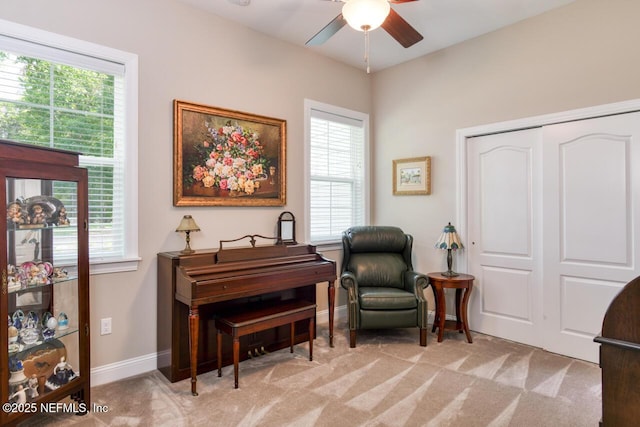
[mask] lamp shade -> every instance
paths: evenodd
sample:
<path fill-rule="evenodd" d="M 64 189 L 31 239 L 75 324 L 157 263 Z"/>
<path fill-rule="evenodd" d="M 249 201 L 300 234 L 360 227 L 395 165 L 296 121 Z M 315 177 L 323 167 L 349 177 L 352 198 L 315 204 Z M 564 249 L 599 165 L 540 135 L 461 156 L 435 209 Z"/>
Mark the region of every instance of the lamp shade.
<path fill-rule="evenodd" d="M 359 31 L 372 30 L 377 28 L 384 22 L 390 11 L 390 3 L 386 0 L 348 0 L 342 8 L 342 15 L 351 27 Z"/>
<path fill-rule="evenodd" d="M 191 215 L 184 215 L 179 225 L 176 229 L 176 232 L 183 232 L 200 231 L 200 229 Z"/>
<path fill-rule="evenodd" d="M 462 249 L 463 245 L 460 240 L 459 236 L 458 236 L 454 226 L 449 223 L 444 227 L 443 232 L 438 240 L 435 245 L 436 248 L 446 250 L 453 250 Z"/>

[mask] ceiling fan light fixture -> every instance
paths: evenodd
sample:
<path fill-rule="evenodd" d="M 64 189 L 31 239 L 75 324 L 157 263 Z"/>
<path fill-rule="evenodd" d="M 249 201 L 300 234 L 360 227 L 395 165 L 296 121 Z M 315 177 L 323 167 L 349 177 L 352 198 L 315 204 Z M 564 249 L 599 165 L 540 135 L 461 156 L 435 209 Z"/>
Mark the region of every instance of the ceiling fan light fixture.
<path fill-rule="evenodd" d="M 344 5 L 342 9 L 342 14 L 349 26 L 359 31 L 368 31 L 373 30 L 381 26 L 390 12 L 390 3 L 386 0 L 348 0 Z"/>

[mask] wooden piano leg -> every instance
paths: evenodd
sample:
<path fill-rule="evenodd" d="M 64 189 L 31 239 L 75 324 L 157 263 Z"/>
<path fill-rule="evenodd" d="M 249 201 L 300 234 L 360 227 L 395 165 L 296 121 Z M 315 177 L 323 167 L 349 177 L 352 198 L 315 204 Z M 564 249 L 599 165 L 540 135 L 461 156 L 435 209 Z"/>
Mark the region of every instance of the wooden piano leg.
<path fill-rule="evenodd" d="M 239 341 L 239 336 L 234 335 L 233 338 L 233 352 L 234 374 L 234 388 L 236 389 L 238 388 L 239 378 L 239 346 L 240 348 Z"/>
<path fill-rule="evenodd" d="M 335 298 L 335 281 L 330 281 L 328 287 L 329 323 L 329 343 L 330 347 L 334 347 L 334 341 L 333 343 L 334 333 L 334 320 Z"/>
<path fill-rule="evenodd" d="M 313 344 L 314 336 L 315 324 L 314 317 L 309 318 L 309 360 L 312 361 L 313 359 Z"/>
<path fill-rule="evenodd" d="M 217 329 L 216 337 L 217 339 L 217 357 L 218 373 L 218 377 L 222 377 L 222 333 L 220 329 Z"/>
<path fill-rule="evenodd" d="M 191 382 L 191 391 L 193 396 L 197 396 L 198 394 L 196 390 L 197 380 L 197 370 L 198 350 L 199 328 L 199 311 L 197 306 L 191 306 L 189 313 L 189 329 L 190 351 L 190 360 Z"/>

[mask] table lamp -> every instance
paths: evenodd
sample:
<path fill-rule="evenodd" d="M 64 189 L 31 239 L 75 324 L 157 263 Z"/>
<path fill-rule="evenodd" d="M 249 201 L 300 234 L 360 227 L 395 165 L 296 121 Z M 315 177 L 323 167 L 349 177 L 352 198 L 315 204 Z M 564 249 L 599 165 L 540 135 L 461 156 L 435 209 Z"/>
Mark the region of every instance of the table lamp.
<path fill-rule="evenodd" d="M 452 250 L 462 249 L 463 246 L 457 233 L 454 226 L 449 222 L 444 228 L 442 234 L 436 243 L 435 248 L 449 251 L 447 252 L 447 263 L 448 271 L 440 273 L 444 276 L 451 277 L 460 275 L 452 270 Z"/>
<path fill-rule="evenodd" d="M 194 252 L 190 246 L 190 232 L 195 231 L 200 231 L 200 229 L 191 215 L 184 215 L 179 225 L 175 231 L 178 232 L 186 232 L 186 244 L 185 248 L 180 252 L 184 254 L 189 254 Z"/>

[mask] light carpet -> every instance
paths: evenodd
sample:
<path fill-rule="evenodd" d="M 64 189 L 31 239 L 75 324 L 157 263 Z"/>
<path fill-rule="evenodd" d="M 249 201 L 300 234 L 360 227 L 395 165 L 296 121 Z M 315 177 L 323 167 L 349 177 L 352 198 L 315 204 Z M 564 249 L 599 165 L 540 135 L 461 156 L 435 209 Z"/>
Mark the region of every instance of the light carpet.
<path fill-rule="evenodd" d="M 60 415 L 34 418 L 23 425 L 45 426 L 302 426 L 536 426 L 597 426 L 601 415 L 601 371 L 597 365 L 546 352 L 539 349 L 473 332 L 473 344 L 467 344 L 464 334 L 446 333 L 443 343 L 437 343 L 435 334 L 428 334 L 428 347 L 419 347 L 418 329 L 371 331 L 359 331 L 357 348 L 350 350 L 345 323 L 336 326 L 335 348 L 329 348 L 327 325 L 318 325 L 318 337 L 314 342 L 314 361 L 308 361 L 308 344 L 297 345 L 293 355 L 286 349 L 242 362 L 240 366 L 240 389 L 233 389 L 233 366 L 224 367 L 222 379 L 213 371 L 198 377 L 198 397 L 191 396 L 189 379 L 172 384 L 158 371 L 92 388 L 93 402 L 109 407 L 108 413 L 90 413 L 84 416 Z"/>

